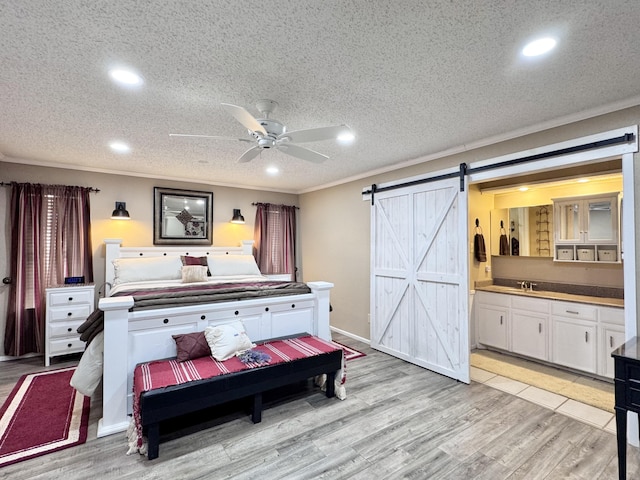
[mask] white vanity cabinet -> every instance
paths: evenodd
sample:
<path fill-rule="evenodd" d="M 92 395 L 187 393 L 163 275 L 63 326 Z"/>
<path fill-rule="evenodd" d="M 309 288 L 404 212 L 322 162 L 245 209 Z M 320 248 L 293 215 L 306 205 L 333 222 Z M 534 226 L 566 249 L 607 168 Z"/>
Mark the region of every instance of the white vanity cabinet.
<path fill-rule="evenodd" d="M 487 293 L 489 292 L 476 292 L 478 305 L 476 310 L 477 318 L 477 324 L 478 340 L 481 344 L 494 347 L 505 350 L 509 350 L 508 337 L 508 329 L 510 298 L 506 295 Z"/>
<path fill-rule="evenodd" d="M 605 377 L 614 378 L 614 362 L 610 353 L 625 342 L 624 308 L 600 307 L 599 310 L 599 364 L 600 368 L 598 373 Z"/>
<path fill-rule="evenodd" d="M 619 191 L 606 194 L 591 196 L 553 199 L 554 205 L 554 239 L 555 243 L 554 260 L 563 261 L 620 262 L 619 223 Z"/>
<path fill-rule="evenodd" d="M 552 306 L 553 338 L 552 361 L 561 365 L 592 373 L 597 373 L 597 306 L 568 302 L 553 301 Z"/>
<path fill-rule="evenodd" d="M 538 297 L 520 294 L 499 294 L 480 290 L 475 292 L 477 344 L 487 346 L 604 377 L 613 378 L 613 362 L 610 353 L 625 341 L 624 318 L 624 308 Z"/>
<path fill-rule="evenodd" d="M 549 309 L 550 301 L 543 299 L 513 296 L 511 307 L 511 349 L 514 353 L 518 353 L 529 357 L 547 361 L 549 357 L 548 352 L 549 335 L 548 331 L 549 319 Z"/>

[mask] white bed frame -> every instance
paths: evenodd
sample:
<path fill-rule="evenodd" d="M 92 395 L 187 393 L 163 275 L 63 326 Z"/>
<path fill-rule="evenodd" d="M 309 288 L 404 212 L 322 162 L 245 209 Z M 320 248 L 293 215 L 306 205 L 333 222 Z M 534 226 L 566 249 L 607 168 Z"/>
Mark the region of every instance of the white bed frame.
<path fill-rule="evenodd" d="M 190 255 L 194 256 L 251 254 L 253 241 L 242 241 L 241 247 L 132 247 L 122 248 L 120 239 L 106 239 L 105 271 L 106 297 L 100 299 L 98 306 L 104 313 L 103 417 L 99 421 L 97 437 L 101 437 L 126 430 L 129 424 L 132 402 L 132 374 L 137 363 L 176 356 L 176 348 L 172 335 L 203 331 L 207 326 L 228 323 L 241 318 L 250 338 L 254 341 L 305 332 L 330 340 L 331 336 L 329 324 L 330 290 L 334 284 L 327 282 L 306 282 L 312 293 L 306 294 L 146 310 L 128 312 L 134 301 L 131 296 L 108 297 L 109 288 L 114 279 L 113 259 L 120 258 Z"/>

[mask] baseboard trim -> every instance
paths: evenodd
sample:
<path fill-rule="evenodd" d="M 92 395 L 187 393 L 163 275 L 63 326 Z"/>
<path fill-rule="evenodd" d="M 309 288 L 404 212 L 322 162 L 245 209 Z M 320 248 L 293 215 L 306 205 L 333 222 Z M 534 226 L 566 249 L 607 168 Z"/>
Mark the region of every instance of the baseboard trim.
<path fill-rule="evenodd" d="M 25 359 L 38 356 L 42 356 L 44 354 L 38 353 L 31 353 L 20 356 L 0 356 L 0 362 L 10 361 L 15 360 Z"/>
<path fill-rule="evenodd" d="M 340 329 L 332 326 L 331 325 L 330 329 L 335 332 L 346 336 L 353 339 L 364 343 L 368 345 L 370 345 L 370 340 Z"/>

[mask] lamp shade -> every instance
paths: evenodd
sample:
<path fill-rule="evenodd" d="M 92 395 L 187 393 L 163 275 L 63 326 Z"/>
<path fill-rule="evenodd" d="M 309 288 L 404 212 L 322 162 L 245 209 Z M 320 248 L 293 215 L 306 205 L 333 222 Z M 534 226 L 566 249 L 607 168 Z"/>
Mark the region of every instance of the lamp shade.
<path fill-rule="evenodd" d="M 130 218 L 129 213 L 126 209 L 126 203 L 124 202 L 115 202 L 116 209 L 112 212 L 111 219 L 124 220 L 129 220 Z"/>
<path fill-rule="evenodd" d="M 244 224 L 245 220 L 241 213 L 241 209 L 233 209 L 233 216 L 230 222 L 232 223 L 239 224 Z"/>

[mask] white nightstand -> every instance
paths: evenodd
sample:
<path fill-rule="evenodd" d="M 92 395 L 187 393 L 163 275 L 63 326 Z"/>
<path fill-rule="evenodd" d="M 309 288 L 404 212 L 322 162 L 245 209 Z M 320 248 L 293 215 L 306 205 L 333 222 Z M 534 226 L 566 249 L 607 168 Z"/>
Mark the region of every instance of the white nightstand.
<path fill-rule="evenodd" d="M 85 342 L 81 341 L 76 330 L 87 318 L 94 309 L 95 286 L 90 284 L 53 287 L 46 289 L 46 316 L 45 339 L 45 366 L 49 366 L 52 357 L 84 351 Z"/>

